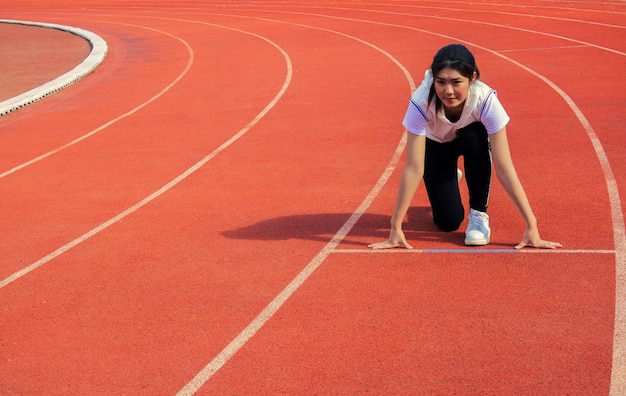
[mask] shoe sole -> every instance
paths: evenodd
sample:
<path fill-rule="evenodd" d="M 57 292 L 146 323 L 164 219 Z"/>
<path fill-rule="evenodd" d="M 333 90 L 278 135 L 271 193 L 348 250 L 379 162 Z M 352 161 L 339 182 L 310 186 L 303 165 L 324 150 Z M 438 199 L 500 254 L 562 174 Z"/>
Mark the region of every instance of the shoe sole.
<path fill-rule="evenodd" d="M 482 246 L 486 245 L 490 243 L 490 232 L 489 232 L 486 238 L 480 239 L 470 239 L 466 238 L 464 242 L 465 242 L 465 245 L 470 246 Z"/>
<path fill-rule="evenodd" d="M 470 246 L 482 246 L 487 245 L 491 242 L 490 241 L 489 239 L 479 239 L 481 240 L 473 239 L 465 239 L 465 245 Z"/>

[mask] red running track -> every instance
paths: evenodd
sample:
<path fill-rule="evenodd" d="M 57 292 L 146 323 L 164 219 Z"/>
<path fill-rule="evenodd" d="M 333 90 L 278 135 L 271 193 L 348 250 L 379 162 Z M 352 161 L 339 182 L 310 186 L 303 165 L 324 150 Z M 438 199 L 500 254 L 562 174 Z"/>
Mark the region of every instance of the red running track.
<path fill-rule="evenodd" d="M 93 73 L 58 93 L 0 118 L 0 198 L 3 203 L 0 279 L 0 391 L 7 394 L 459 394 L 625 394 L 624 269 L 626 262 L 622 197 L 626 194 L 624 114 L 611 92 L 617 92 L 615 74 L 625 63 L 623 3 L 542 2 L 490 3 L 236 2 L 59 2 L 2 5 L 6 18 L 77 26 L 100 36 L 109 44 L 106 59 Z M 508 132 L 516 165 L 540 222 L 543 237 L 564 243 L 560 251 L 513 250 L 523 233 L 523 223 L 496 181 L 491 198 L 492 244 L 485 249 L 464 248 L 461 232 L 442 234 L 431 226 L 425 193 L 421 187 L 404 228 L 416 251 L 371 252 L 365 245 L 386 238 L 402 162 L 402 118 L 409 96 L 437 48 L 451 41 L 461 41 L 475 51 L 484 81 L 496 88 L 512 119 Z M 61 52 L 78 62 L 85 54 Z M 38 62 L 42 72 L 55 62 Z"/>

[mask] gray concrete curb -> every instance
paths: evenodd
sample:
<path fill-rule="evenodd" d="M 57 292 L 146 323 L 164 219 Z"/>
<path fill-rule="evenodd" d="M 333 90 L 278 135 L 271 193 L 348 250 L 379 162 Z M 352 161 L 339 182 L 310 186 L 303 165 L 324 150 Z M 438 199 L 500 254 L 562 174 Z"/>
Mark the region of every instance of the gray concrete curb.
<path fill-rule="evenodd" d="M 87 57 L 78 65 L 73 69 L 57 78 L 36 88 L 30 90 L 13 98 L 0 102 L 0 117 L 43 98 L 68 86 L 76 82 L 93 71 L 105 58 L 108 50 L 108 47 L 104 39 L 94 33 L 78 28 L 54 24 L 34 22 L 9 20 L 4 20 L 0 19 L 0 23 L 7 23 L 41 27 L 65 31 L 79 36 L 86 39 L 91 44 L 91 51 Z"/>

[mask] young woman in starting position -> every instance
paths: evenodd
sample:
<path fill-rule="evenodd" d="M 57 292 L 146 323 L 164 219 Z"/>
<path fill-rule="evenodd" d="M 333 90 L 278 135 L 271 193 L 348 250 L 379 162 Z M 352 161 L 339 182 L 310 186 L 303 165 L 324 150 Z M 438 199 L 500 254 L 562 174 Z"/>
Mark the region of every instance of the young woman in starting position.
<path fill-rule="evenodd" d="M 460 156 L 464 157 L 465 178 L 468 186 L 470 210 L 465 238 L 465 245 L 478 246 L 489 244 L 491 235 L 487 211 L 491 178 L 492 156 L 497 177 L 522 216 L 526 225 L 525 233 L 517 249 L 529 246 L 540 248 L 560 248 L 560 243 L 542 240 L 537 225 L 537 221 L 515 170 L 511 157 L 506 132 L 509 117 L 499 101 L 494 90 L 479 80 L 480 74 L 472 54 L 464 45 L 454 44 L 441 48 L 434 57 L 431 68 L 426 71 L 424 80 L 412 96 L 403 123 L 408 132 L 407 155 L 394 212 L 391 221 L 391 228 L 389 240 L 369 245 L 373 249 L 401 247 L 412 249 L 402 230 L 402 223 L 419 183 L 423 178 L 432 210 L 434 223 L 443 231 L 453 231 L 458 229 L 464 219 L 465 212 L 459 192 L 457 161 Z"/>

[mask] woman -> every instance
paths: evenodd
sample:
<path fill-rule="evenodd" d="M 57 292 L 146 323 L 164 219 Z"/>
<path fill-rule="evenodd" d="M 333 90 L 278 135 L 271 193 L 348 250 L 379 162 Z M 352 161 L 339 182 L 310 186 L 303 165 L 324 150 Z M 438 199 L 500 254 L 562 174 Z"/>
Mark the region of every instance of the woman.
<path fill-rule="evenodd" d="M 492 156 L 497 177 L 525 221 L 526 229 L 522 241 L 516 246 L 517 250 L 527 246 L 542 248 L 562 247 L 560 243 L 542 240 L 538 231 L 537 222 L 523 188 L 518 178 L 511 158 L 506 132 L 506 128 L 509 118 L 497 97 L 495 91 L 479 80 L 480 74 L 472 54 L 467 48 L 459 44 L 453 44 L 441 48 L 434 57 L 431 67 L 425 74 L 424 81 L 412 96 L 403 124 L 408 131 L 407 156 L 394 212 L 391 221 L 391 228 L 389 240 L 369 245 L 373 249 L 401 247 L 412 249 L 402 230 L 402 223 L 419 183 L 423 177 L 432 210 L 434 223 L 444 231 L 453 231 L 458 229 L 464 218 L 465 211 L 460 196 L 457 172 L 457 161 L 461 154 L 464 158 L 465 177 L 468 186 L 470 210 L 465 238 L 465 245 L 478 246 L 489 244 L 491 235 L 487 210 L 490 189 Z"/>

